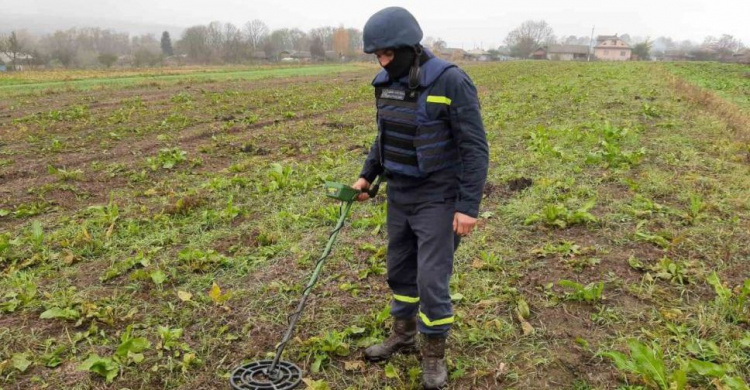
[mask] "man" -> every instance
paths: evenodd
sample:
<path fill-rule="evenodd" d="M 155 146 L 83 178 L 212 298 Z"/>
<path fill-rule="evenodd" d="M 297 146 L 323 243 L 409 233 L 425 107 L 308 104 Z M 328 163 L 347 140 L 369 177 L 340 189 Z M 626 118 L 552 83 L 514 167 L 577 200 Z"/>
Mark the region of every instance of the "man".
<path fill-rule="evenodd" d="M 422 351 L 423 384 L 426 389 L 440 389 L 447 384 L 447 371 L 444 356 L 447 334 L 454 320 L 449 289 L 454 253 L 462 236 L 468 235 L 474 228 L 488 167 L 488 148 L 476 89 L 469 77 L 455 65 L 437 58 L 420 44 L 423 34 L 417 21 L 406 9 L 391 6 L 374 14 L 367 22 L 363 30 L 364 51 L 369 54 L 374 53 L 383 69 L 373 81 L 377 103 L 378 136 L 372 146 L 361 173 L 353 188 L 366 190 L 379 174 L 387 178 L 388 283 L 393 293 L 391 313 L 394 318 L 392 334 L 382 343 L 366 349 L 365 356 L 370 361 L 386 360 L 394 353 L 414 349 L 417 330 L 425 336 Z M 369 196 L 363 192 L 357 200 L 366 200 Z"/>

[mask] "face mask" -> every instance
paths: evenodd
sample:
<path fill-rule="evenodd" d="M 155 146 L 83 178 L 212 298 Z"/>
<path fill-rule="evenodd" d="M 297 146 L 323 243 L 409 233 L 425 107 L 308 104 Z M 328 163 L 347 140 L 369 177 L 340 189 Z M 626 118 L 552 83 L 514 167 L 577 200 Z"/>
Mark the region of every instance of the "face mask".
<path fill-rule="evenodd" d="M 394 51 L 394 59 L 384 67 L 388 74 L 391 80 L 397 80 L 404 76 L 406 76 L 414 62 L 416 55 L 412 47 L 402 47 L 404 48 L 399 48 Z"/>

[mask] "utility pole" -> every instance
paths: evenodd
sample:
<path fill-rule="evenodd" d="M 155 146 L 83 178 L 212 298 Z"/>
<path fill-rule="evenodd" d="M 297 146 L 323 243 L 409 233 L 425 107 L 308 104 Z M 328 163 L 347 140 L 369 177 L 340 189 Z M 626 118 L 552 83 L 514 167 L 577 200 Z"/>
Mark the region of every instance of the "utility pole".
<path fill-rule="evenodd" d="M 593 40 L 595 25 L 591 27 L 593 28 L 592 29 L 591 36 L 589 46 L 587 62 L 590 62 Z"/>

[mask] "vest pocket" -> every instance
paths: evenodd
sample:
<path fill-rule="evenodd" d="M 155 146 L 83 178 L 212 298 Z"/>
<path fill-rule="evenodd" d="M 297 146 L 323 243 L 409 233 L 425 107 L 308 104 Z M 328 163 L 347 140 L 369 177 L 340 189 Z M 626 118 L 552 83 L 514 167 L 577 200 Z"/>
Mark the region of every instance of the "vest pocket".
<path fill-rule="evenodd" d="M 458 162 L 458 156 L 457 149 L 448 125 L 443 121 L 431 121 L 419 126 L 417 130 L 417 135 L 414 140 L 414 145 L 416 149 L 418 165 L 421 172 L 426 174 L 434 172 L 453 165 Z"/>

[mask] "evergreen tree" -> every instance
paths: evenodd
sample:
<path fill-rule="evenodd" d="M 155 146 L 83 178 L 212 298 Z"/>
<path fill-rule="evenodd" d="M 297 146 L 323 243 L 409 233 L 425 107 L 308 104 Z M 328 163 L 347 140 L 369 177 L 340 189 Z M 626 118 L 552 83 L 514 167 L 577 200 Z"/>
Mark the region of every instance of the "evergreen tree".
<path fill-rule="evenodd" d="M 173 54 L 173 49 L 169 32 L 165 31 L 164 31 L 161 38 L 161 46 L 162 52 L 164 56 L 172 56 Z"/>

